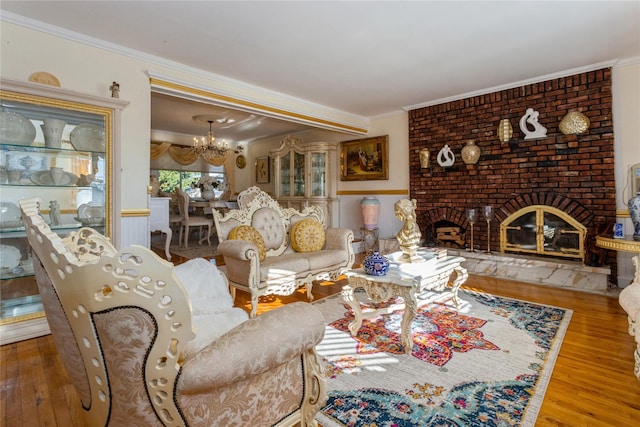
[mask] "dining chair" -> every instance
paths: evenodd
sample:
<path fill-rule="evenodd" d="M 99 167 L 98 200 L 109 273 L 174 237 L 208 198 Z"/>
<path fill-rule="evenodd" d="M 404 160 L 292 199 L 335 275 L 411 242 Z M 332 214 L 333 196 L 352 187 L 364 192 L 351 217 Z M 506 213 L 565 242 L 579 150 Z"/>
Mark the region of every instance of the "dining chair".
<path fill-rule="evenodd" d="M 210 237 L 213 224 L 213 220 L 203 216 L 191 216 L 189 213 L 189 196 L 183 191 L 179 189 L 175 189 L 178 197 L 178 203 L 181 219 L 181 226 L 179 236 L 179 241 L 182 241 L 183 230 L 185 234 L 184 239 L 184 247 L 188 249 L 188 242 L 190 234 L 190 227 L 199 227 L 199 236 L 201 236 L 203 227 L 206 226 L 207 228 L 206 236 L 201 238 L 198 243 L 202 245 L 202 241 L 206 239 L 207 243 L 211 245 Z"/>
<path fill-rule="evenodd" d="M 178 211 L 176 214 L 176 204 L 179 200 L 177 193 L 177 189 L 175 189 L 171 196 L 172 199 L 169 205 L 169 224 L 172 229 L 176 225 L 178 228 L 178 233 L 182 225 L 182 217 Z M 181 244 L 181 241 L 178 242 Z"/>

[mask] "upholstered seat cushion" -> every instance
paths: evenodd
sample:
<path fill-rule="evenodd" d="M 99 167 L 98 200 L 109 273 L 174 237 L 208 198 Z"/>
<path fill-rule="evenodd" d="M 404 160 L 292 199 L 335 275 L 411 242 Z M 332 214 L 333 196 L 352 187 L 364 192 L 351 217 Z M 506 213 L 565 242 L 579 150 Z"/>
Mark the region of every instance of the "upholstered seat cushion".
<path fill-rule="evenodd" d="M 336 250 L 325 250 L 313 252 L 298 252 L 286 253 L 276 257 L 268 257 L 260 264 L 260 281 L 270 281 L 279 276 L 284 278 L 288 276 L 297 277 L 298 274 L 305 275 L 312 271 L 313 272 L 344 263 L 344 251 Z"/>
<path fill-rule="evenodd" d="M 321 223 L 311 218 L 306 218 L 299 221 L 292 225 L 290 235 L 292 248 L 297 252 L 309 252 L 318 251 L 323 248 L 325 241 L 325 235 L 324 228 Z"/>
<path fill-rule="evenodd" d="M 202 258 L 195 258 L 175 267 L 173 271 L 185 288 L 190 299 L 192 311 L 192 326 L 197 336 L 185 346 L 185 359 L 189 358 L 217 338 L 248 319 L 248 314 L 242 309 L 233 307 L 233 303 L 226 280 L 215 265 Z"/>

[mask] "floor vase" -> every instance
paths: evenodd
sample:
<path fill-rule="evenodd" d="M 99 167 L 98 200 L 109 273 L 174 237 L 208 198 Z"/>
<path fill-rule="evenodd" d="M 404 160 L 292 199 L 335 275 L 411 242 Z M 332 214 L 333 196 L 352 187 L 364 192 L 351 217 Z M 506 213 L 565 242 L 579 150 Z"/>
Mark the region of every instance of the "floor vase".
<path fill-rule="evenodd" d="M 378 220 L 380 207 L 380 203 L 378 199 L 374 196 L 366 196 L 361 200 L 360 205 L 361 212 L 363 219 L 364 224 L 364 228 L 368 229 L 372 229 L 377 228 L 378 224 Z"/>

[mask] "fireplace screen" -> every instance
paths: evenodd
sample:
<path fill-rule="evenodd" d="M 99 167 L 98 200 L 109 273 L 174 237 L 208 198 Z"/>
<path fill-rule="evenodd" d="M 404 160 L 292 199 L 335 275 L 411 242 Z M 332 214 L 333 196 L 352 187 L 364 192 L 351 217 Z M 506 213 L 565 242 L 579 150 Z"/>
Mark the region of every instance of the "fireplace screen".
<path fill-rule="evenodd" d="M 551 206 L 533 205 L 522 209 L 509 216 L 500 226 L 500 236 L 501 252 L 515 252 L 565 258 L 578 258 L 584 261 L 584 241 L 587 231 L 585 227 L 567 214 Z"/>

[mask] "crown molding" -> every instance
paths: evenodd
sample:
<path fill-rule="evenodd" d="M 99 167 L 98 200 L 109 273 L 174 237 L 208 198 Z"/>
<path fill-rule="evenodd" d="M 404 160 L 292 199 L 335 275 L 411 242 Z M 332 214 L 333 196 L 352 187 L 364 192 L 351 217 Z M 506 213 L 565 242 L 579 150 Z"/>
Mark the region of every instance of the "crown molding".
<path fill-rule="evenodd" d="M 252 91 L 248 94 L 242 94 L 237 86 L 229 89 L 219 85 L 205 85 L 181 79 L 154 71 L 148 69 L 147 73 L 150 79 L 152 90 L 156 92 L 202 102 L 208 102 L 249 112 L 255 112 L 267 116 L 310 125 L 317 127 L 354 134 L 367 134 L 368 119 L 335 110 L 326 109 L 326 107 L 289 97 L 284 98 L 275 92 L 261 89 L 260 93 Z M 346 116 L 349 120 L 338 120 Z M 335 114 L 322 114 L 330 111 Z"/>
<path fill-rule="evenodd" d="M 408 111 L 420 108 L 452 102 L 464 99 L 510 89 L 517 87 L 569 76 L 600 69 L 604 68 L 620 66 L 628 60 L 623 61 L 613 60 L 593 64 L 533 78 L 474 91 L 435 100 L 403 107 L 403 110 Z"/>
<path fill-rule="evenodd" d="M 223 76 L 149 54 L 48 24 L 6 11 L 2 11 L 0 21 L 6 22 L 96 48 L 108 51 L 147 63 L 153 67 L 159 67 L 193 76 L 194 80 L 202 79 L 207 82 L 206 86 L 170 77 L 149 71 L 149 78 L 163 80 L 182 87 L 186 93 L 202 96 L 204 99 L 213 100 L 235 108 L 250 109 L 265 115 L 353 134 L 366 134 L 370 119 L 328 107 Z"/>

